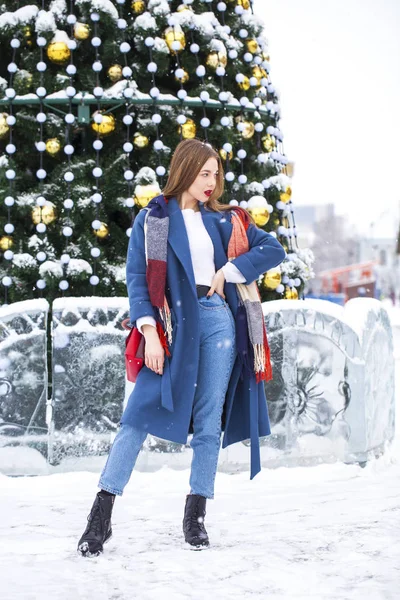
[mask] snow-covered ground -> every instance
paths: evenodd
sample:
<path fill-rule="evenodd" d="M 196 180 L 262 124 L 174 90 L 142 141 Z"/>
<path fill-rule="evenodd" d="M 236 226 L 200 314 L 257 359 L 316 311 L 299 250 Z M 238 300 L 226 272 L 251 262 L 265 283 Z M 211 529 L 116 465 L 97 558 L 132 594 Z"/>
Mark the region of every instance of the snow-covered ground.
<path fill-rule="evenodd" d="M 114 535 L 101 557 L 85 560 L 76 554 L 76 543 L 85 526 L 86 518 L 95 495 L 98 475 L 91 473 L 60 473 L 42 477 L 11 478 L 0 475 L 0 546 L 1 598 L 32 600 L 132 600 L 187 599 L 249 600 L 253 598 L 288 600 L 397 600 L 400 596 L 400 433 L 397 423 L 397 439 L 385 455 L 363 468 L 339 464 L 265 470 L 250 482 L 247 473 L 229 474 L 218 472 L 215 501 L 209 501 L 206 522 L 212 545 L 208 551 L 196 552 L 186 549 L 182 541 L 181 522 L 189 472 L 164 468 L 156 472 L 134 472 L 123 498 L 116 501 L 114 516 Z M 390 312 L 394 326 L 397 364 L 397 407 L 400 403 L 400 310 Z"/>

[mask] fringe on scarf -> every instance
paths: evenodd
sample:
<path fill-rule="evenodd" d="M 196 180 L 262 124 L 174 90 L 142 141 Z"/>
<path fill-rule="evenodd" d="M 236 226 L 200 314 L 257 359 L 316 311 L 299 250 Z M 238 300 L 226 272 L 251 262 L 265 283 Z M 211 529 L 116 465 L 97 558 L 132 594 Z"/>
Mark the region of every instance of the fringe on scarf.
<path fill-rule="evenodd" d="M 255 345 L 255 356 L 254 367 L 256 374 L 256 380 L 258 384 L 261 380 L 268 381 L 273 379 L 272 367 L 271 362 L 270 349 L 267 338 L 266 330 L 265 327 L 263 331 L 264 339 L 264 344 L 262 345 L 259 344 Z"/>
<path fill-rule="evenodd" d="M 162 332 L 162 336 L 160 336 L 160 331 L 159 334 L 160 340 L 165 350 L 166 350 L 167 356 L 171 356 L 168 348 L 168 344 L 171 345 L 172 343 L 172 322 L 171 313 L 168 306 L 166 298 L 163 308 L 159 308 L 159 312 L 160 316 L 163 326 L 159 323 L 156 324 L 159 325 Z"/>
<path fill-rule="evenodd" d="M 156 327 L 157 331 L 161 344 L 164 349 L 167 356 L 170 357 L 171 355 L 168 346 L 167 338 L 162 325 L 158 322 L 156 322 Z"/>

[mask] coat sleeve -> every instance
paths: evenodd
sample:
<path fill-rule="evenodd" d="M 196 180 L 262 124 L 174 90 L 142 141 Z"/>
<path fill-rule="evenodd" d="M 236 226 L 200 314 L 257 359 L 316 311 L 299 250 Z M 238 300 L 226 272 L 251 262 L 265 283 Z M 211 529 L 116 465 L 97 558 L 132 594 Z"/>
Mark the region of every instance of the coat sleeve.
<path fill-rule="evenodd" d="M 248 285 L 259 278 L 263 274 L 270 269 L 280 264 L 287 255 L 284 249 L 274 236 L 251 223 L 247 230 L 247 235 L 249 243 L 249 251 L 232 260 L 231 263 L 236 266 L 246 279 L 245 284 Z"/>
<path fill-rule="evenodd" d="M 144 238 L 144 223 L 146 210 L 143 210 L 138 213 L 134 222 L 128 246 L 126 270 L 126 278 L 130 309 L 130 317 L 131 325 L 135 327 L 137 318 L 147 316 L 151 316 L 155 318 L 154 310 L 150 300 L 146 276 L 145 239 Z"/>

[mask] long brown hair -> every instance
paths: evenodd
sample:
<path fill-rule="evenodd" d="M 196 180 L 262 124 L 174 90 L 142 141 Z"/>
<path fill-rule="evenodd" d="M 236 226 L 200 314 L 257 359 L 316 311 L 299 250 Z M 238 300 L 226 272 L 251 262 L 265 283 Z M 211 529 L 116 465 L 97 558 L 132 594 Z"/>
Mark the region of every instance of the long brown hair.
<path fill-rule="evenodd" d="M 229 211 L 233 208 L 218 201 L 224 193 L 224 172 L 221 159 L 217 151 L 207 142 L 196 138 L 182 140 L 177 146 L 174 152 L 170 165 L 168 180 L 162 192 L 166 198 L 179 197 L 190 187 L 209 158 L 216 158 L 218 165 L 218 172 L 215 189 L 205 205 L 207 209 L 217 212 Z"/>

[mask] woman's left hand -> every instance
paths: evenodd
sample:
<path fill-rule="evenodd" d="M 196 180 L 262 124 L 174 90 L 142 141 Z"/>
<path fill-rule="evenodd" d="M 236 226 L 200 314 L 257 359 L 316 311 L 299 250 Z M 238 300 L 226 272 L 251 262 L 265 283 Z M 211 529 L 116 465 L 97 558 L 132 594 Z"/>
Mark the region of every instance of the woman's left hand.
<path fill-rule="evenodd" d="M 221 269 L 216 272 L 214 276 L 211 284 L 211 288 L 207 295 L 207 297 L 211 297 L 214 292 L 215 292 L 219 295 L 225 300 L 224 289 L 225 277 L 223 272 L 222 269 Z"/>

